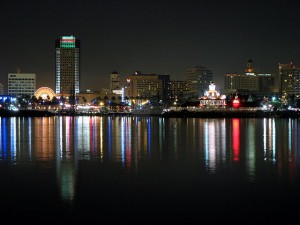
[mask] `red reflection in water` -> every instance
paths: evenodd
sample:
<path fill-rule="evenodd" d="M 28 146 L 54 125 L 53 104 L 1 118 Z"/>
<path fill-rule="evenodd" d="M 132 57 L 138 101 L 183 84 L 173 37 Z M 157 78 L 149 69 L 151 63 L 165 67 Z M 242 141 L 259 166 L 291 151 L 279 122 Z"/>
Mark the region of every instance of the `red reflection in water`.
<path fill-rule="evenodd" d="M 240 146 L 240 119 L 232 119 L 232 127 L 233 133 L 232 137 L 233 147 L 233 159 L 234 161 L 238 161 L 239 160 Z"/>
<path fill-rule="evenodd" d="M 132 145 L 131 147 L 131 141 L 126 141 L 125 153 L 126 155 L 126 164 L 127 168 L 131 168 L 132 164 L 132 160 L 131 149 Z M 131 125 L 127 123 L 126 124 L 126 132 L 130 133 L 129 134 L 128 137 L 131 137 Z"/>

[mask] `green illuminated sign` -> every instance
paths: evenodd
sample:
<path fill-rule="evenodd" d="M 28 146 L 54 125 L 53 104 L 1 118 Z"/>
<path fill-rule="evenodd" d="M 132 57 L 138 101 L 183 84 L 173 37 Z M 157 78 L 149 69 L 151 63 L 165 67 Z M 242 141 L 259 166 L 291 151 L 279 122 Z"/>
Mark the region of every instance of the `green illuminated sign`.
<path fill-rule="evenodd" d="M 63 48 L 75 48 L 75 37 L 73 36 L 62 36 L 60 40 L 60 47 Z"/>

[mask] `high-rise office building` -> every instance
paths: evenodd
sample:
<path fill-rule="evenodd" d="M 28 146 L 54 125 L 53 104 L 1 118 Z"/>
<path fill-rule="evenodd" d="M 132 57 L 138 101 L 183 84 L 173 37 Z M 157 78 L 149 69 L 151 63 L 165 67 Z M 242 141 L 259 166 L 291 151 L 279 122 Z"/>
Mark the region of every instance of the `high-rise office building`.
<path fill-rule="evenodd" d="M 204 66 L 196 66 L 196 67 L 188 69 L 186 73 L 187 79 L 188 88 L 190 92 L 194 95 L 199 97 L 204 95 L 205 91 L 209 90 L 208 89 L 209 84 L 213 81 L 213 74 L 212 70 L 208 69 Z"/>
<path fill-rule="evenodd" d="M 4 95 L 4 86 L 1 82 L 0 85 L 0 95 Z"/>
<path fill-rule="evenodd" d="M 120 89 L 119 74 L 115 71 L 113 71 L 110 76 L 110 90 L 118 90 Z"/>
<path fill-rule="evenodd" d="M 257 74 L 253 66 L 253 62 L 250 58 L 247 62 L 246 68 L 243 74 L 229 73 L 225 74 L 224 81 L 224 88 L 229 90 L 233 90 L 233 89 L 237 90 L 252 91 L 259 91 L 259 85 L 258 81 L 259 81 Z"/>
<path fill-rule="evenodd" d="M 285 97 L 291 96 L 295 96 L 296 98 L 300 98 L 300 68 L 295 66 L 292 62 L 288 64 L 280 64 L 279 62 L 279 82 L 280 92 L 281 96 L 287 96 Z"/>
<path fill-rule="evenodd" d="M 187 81 L 188 80 L 171 80 L 169 86 L 170 99 L 179 99 L 184 97 L 189 90 L 188 88 Z"/>
<path fill-rule="evenodd" d="M 56 53 L 56 58 L 55 69 L 56 77 L 55 81 L 56 89 L 55 87 L 56 94 L 69 94 L 71 95 L 78 94 L 80 90 L 80 40 L 73 36 L 63 36 L 59 38 L 61 39 L 57 39 L 55 43 Z"/>
<path fill-rule="evenodd" d="M 129 96 L 138 97 L 136 96 L 143 97 L 154 97 L 154 96 L 158 97 L 162 99 L 166 99 L 168 96 L 169 87 L 170 75 L 145 74 L 144 74 L 139 71 L 135 71 L 134 74 L 128 76 L 127 79 L 127 93 Z"/>
<path fill-rule="evenodd" d="M 258 97 L 273 96 L 277 93 L 275 85 L 275 78 L 273 74 L 269 73 L 258 73 L 256 69 L 253 66 L 253 62 L 250 58 L 247 62 L 245 72 L 240 74 L 234 73 L 229 73 L 225 74 L 224 79 L 224 89 L 228 92 L 227 94 L 235 92 L 251 94 L 255 94 Z"/>
<path fill-rule="evenodd" d="M 29 95 L 30 97 L 33 96 L 36 90 L 36 74 L 30 73 L 21 73 L 17 72 L 19 73 L 9 73 L 8 76 L 8 95 L 16 96 L 21 95 Z"/>
<path fill-rule="evenodd" d="M 256 75 L 237 74 L 233 74 L 227 73 L 229 74 L 225 74 L 224 81 L 224 88 L 233 90 L 234 89 L 238 90 L 253 91 L 258 91 L 259 89 L 258 80 L 258 76 L 255 74 Z"/>

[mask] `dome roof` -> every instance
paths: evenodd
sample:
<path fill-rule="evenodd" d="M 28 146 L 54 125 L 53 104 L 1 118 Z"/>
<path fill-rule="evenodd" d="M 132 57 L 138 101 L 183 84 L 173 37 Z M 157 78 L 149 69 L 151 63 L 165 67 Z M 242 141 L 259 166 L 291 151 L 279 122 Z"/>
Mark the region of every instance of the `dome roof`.
<path fill-rule="evenodd" d="M 43 98 L 47 98 L 45 97 L 49 96 L 51 100 L 55 95 L 55 93 L 51 88 L 47 87 L 42 87 L 40 88 L 36 91 L 34 95 L 35 95 L 36 98 L 42 97 Z"/>

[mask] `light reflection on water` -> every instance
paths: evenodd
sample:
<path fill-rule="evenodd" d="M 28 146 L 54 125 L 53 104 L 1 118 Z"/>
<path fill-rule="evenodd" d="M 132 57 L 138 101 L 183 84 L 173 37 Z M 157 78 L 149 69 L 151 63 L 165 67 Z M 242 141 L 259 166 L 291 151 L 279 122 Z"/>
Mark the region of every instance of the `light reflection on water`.
<path fill-rule="evenodd" d="M 257 182 L 265 175 L 277 176 L 291 182 L 295 182 L 299 175 L 299 119 L 257 119 L 253 118 L 245 119 L 234 118 L 230 119 L 182 118 L 167 118 L 152 117 L 148 118 L 138 117 L 82 117 L 10 118 L 0 118 L 0 162 L 21 166 L 30 162 L 36 162 L 46 170 L 55 170 L 56 181 L 61 199 L 71 208 L 75 200 L 78 186 L 84 186 L 81 164 L 85 161 L 107 164 L 120 164 L 120 173 L 125 172 L 139 177 L 145 169 L 145 165 L 155 166 L 156 163 L 164 165 L 185 165 L 194 166 L 199 171 L 192 171 L 197 173 L 212 177 L 221 174 L 229 177 L 241 173 L 244 180 L 251 183 Z M 269 171 L 265 171 L 266 167 Z"/>
<path fill-rule="evenodd" d="M 0 153 L 1 160 L 16 163 L 22 160 L 47 161 L 58 160 L 62 161 L 67 160 L 92 160 L 116 162 L 121 162 L 124 167 L 135 167 L 139 160 L 177 160 L 184 159 L 195 160 L 204 165 L 209 172 L 216 172 L 220 167 L 229 166 L 236 161 L 241 161 L 241 156 L 250 177 L 255 176 L 255 162 L 263 154 L 264 160 L 274 163 L 279 160 L 295 161 L 298 144 L 298 129 L 299 121 L 294 119 L 283 120 L 269 119 L 198 119 L 194 118 L 186 119 L 145 118 L 133 117 L 119 117 L 115 118 L 107 117 L 48 117 L 46 118 L 2 118 L 0 137 L 1 149 Z"/>

